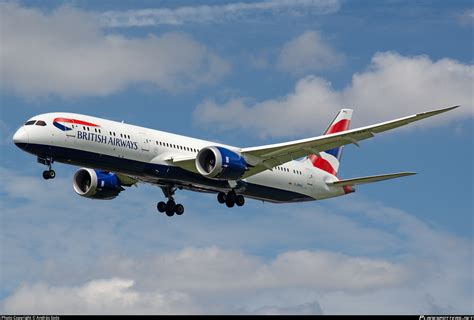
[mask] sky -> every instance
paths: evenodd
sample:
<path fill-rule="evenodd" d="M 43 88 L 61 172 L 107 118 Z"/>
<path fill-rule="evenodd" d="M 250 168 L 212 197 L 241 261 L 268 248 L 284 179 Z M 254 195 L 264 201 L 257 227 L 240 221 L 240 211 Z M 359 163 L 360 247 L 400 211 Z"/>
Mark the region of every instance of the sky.
<path fill-rule="evenodd" d="M 97 1 L 76 0 L 70 1 L 0 1 L 0 176 L 0 313 L 210 314 L 445 314 L 474 313 L 473 154 L 474 75 L 473 54 L 474 9 L 471 1 L 345 1 L 341 0 L 249 1 Z M 169 218 L 156 212 L 156 203 L 164 198 L 159 187 L 148 185 L 129 188 L 113 201 L 84 199 L 73 192 L 72 177 L 77 168 L 55 163 L 56 179 L 45 181 L 40 177 L 44 167 L 12 144 L 13 132 L 34 114 L 57 111 L 81 113 L 243 147 L 261 145 L 320 135 L 340 108 L 354 108 L 352 128 L 452 105 L 462 105 L 459 109 L 375 137 L 345 149 L 339 175 L 344 178 L 401 171 L 419 172 L 415 176 L 358 187 L 356 193 L 333 199 L 297 204 L 274 204 L 248 200 L 244 207 L 229 209 L 217 203 L 215 195 L 179 191 L 175 198 L 187 208 L 183 216 Z"/>

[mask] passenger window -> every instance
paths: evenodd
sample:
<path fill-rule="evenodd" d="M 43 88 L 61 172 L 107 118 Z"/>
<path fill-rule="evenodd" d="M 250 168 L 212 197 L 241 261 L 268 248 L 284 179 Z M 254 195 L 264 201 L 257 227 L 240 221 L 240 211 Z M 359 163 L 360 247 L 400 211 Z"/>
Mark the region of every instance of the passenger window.
<path fill-rule="evenodd" d="M 41 120 L 40 120 L 36 122 L 36 125 L 41 126 L 46 126 L 46 122 Z"/>

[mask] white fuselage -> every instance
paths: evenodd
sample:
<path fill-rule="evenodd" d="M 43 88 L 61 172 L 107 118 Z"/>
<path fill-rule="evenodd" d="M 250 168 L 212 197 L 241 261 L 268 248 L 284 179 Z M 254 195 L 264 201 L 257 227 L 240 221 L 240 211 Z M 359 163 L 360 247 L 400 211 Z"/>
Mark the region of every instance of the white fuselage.
<path fill-rule="evenodd" d="M 162 185 L 171 183 L 182 188 L 205 192 L 216 192 L 230 190 L 236 186 L 227 181 L 210 179 L 193 172 L 174 166 L 170 159 L 196 156 L 200 149 L 210 146 L 221 146 L 238 153 L 240 148 L 132 125 L 79 114 L 67 113 L 48 113 L 33 117 L 29 120 L 43 120 L 47 125 L 25 125 L 17 131 L 15 143 L 26 151 L 41 157 L 52 157 L 55 161 L 121 173 L 141 181 Z M 346 194 L 342 188 L 327 186 L 326 181 L 338 180 L 335 176 L 312 166 L 309 160 L 291 161 L 269 170 L 264 171 L 239 182 L 236 188 L 241 188 L 241 193 L 251 198 L 275 202 L 291 202 L 330 198 Z M 78 119 L 86 123 L 94 124 L 94 126 L 71 123 L 54 122 L 55 119 Z"/>

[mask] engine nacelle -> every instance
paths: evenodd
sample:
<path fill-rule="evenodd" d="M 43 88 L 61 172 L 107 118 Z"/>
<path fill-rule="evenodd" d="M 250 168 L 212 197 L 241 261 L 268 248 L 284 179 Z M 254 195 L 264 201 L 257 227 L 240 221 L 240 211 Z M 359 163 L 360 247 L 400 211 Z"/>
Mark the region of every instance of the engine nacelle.
<path fill-rule="evenodd" d="M 81 196 L 93 199 L 109 200 L 117 197 L 120 192 L 124 190 L 116 174 L 105 171 L 103 171 L 85 168 L 80 168 L 75 174 L 73 178 L 73 187 L 75 192 Z"/>
<path fill-rule="evenodd" d="M 238 180 L 243 176 L 248 166 L 245 160 L 241 155 L 222 147 L 211 146 L 213 147 L 206 147 L 200 150 L 196 158 L 196 167 L 199 173 L 206 177 L 221 180 Z"/>

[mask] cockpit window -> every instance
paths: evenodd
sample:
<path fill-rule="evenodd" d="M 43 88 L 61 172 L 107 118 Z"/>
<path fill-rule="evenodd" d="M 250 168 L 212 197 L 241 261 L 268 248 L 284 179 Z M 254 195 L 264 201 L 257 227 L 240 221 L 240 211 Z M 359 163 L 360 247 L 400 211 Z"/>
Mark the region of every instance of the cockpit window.
<path fill-rule="evenodd" d="M 35 120 L 31 120 L 29 121 L 28 121 L 24 124 L 27 125 L 32 125 L 37 121 Z"/>
<path fill-rule="evenodd" d="M 46 126 L 46 122 L 44 121 L 40 120 L 36 122 L 36 125 L 39 126 Z"/>

